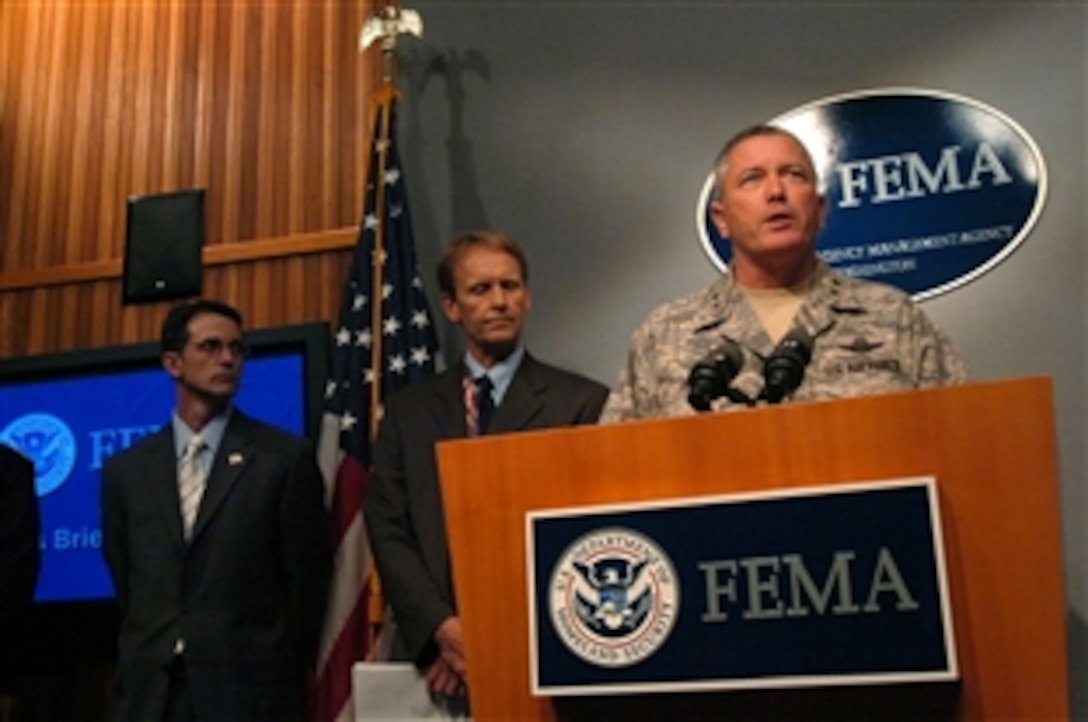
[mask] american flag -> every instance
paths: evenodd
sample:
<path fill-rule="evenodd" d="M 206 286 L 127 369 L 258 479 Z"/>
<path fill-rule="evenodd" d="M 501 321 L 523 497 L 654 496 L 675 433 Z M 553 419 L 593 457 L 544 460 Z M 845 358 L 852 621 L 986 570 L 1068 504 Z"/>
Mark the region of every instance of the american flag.
<path fill-rule="evenodd" d="M 370 643 L 369 592 L 367 581 L 374 566 L 364 526 L 361 504 L 368 481 L 373 435 L 382 398 L 389 392 L 435 371 L 438 348 L 436 333 L 418 269 L 404 183 L 395 141 L 395 90 L 386 85 L 376 94 L 374 136 L 367 178 L 364 212 L 348 281 L 344 291 L 326 395 L 326 403 L 319 445 L 319 459 L 325 478 L 337 550 L 333 581 L 318 662 L 315 696 L 315 719 L 319 722 L 352 720 L 351 669 L 354 662 L 365 660 Z"/>

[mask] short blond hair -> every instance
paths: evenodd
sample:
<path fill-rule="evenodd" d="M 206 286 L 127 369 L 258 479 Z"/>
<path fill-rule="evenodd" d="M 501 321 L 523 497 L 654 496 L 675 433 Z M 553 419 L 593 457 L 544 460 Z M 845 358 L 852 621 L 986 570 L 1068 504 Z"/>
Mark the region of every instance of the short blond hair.
<path fill-rule="evenodd" d="M 462 233 L 451 241 L 443 251 L 437 269 L 437 280 L 440 291 L 451 298 L 455 298 L 455 285 L 454 272 L 461 257 L 468 249 L 475 247 L 484 247 L 506 253 L 514 258 L 518 263 L 523 281 L 527 284 L 529 275 L 528 263 L 525 254 L 514 239 L 501 231 L 486 229 L 479 229 Z"/>

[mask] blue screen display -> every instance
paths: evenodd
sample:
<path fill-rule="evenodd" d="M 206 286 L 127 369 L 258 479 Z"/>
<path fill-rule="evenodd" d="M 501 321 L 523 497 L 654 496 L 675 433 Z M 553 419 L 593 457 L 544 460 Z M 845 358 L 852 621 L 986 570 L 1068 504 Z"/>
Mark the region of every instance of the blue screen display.
<path fill-rule="evenodd" d="M 114 592 L 101 554 L 100 471 L 105 460 L 167 424 L 174 405 L 174 383 L 152 356 L 147 363 L 106 365 L 66 372 L 62 370 L 16 380 L 0 378 L 0 441 L 19 450 L 34 462 L 42 526 L 42 565 L 35 597 L 40 602 L 111 600 Z M 235 406 L 253 417 L 303 436 L 306 432 L 308 408 L 305 346 L 259 350 L 246 362 Z"/>

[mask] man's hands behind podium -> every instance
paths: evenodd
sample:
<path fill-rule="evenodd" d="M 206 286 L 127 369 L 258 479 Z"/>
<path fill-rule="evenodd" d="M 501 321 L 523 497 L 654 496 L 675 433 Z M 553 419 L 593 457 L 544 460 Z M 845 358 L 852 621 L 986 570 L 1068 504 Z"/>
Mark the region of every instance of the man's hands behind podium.
<path fill-rule="evenodd" d="M 449 697 L 463 697 L 466 692 L 466 668 L 464 659 L 462 630 L 459 618 L 454 616 L 444 620 L 435 631 L 434 638 L 439 650 L 438 655 L 424 674 L 431 694 Z"/>

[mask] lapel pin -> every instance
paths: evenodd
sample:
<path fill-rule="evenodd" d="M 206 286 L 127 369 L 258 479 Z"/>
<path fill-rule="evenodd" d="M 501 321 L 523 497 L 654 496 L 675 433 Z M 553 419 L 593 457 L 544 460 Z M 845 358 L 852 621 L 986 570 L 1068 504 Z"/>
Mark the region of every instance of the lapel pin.
<path fill-rule="evenodd" d="M 242 454 L 238 452 L 234 452 L 228 455 L 228 464 L 231 466 L 236 466 L 240 464 L 245 460 Z"/>

